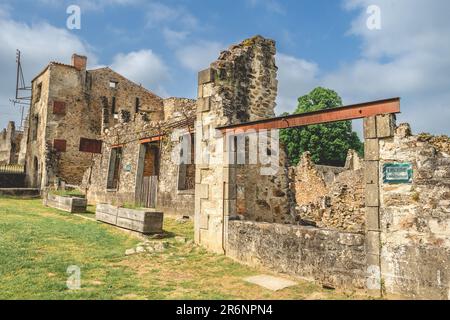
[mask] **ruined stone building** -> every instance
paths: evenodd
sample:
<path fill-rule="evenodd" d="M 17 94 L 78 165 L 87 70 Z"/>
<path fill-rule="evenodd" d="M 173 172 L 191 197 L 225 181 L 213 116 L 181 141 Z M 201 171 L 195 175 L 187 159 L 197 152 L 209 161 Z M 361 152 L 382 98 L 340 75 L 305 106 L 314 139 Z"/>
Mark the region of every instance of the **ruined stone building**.
<path fill-rule="evenodd" d="M 205 70 L 198 73 L 198 100 L 179 98 L 163 99 L 107 68 L 86 71 L 86 58 L 74 55 L 72 66 L 53 62 L 33 80 L 33 97 L 29 118 L 26 163 L 29 184 L 43 188 L 55 187 L 62 182 L 79 186 L 92 204 L 104 203 L 122 206 L 154 208 L 168 214 L 194 216 L 196 243 L 215 253 L 224 254 L 240 262 L 310 279 L 334 287 L 386 295 L 448 299 L 450 295 L 450 138 L 411 134 L 408 124 L 397 125 L 395 116 L 400 110 L 400 99 L 390 99 L 301 115 L 273 118 L 278 87 L 275 42 L 257 35 L 227 49 Z M 352 110 L 364 121 L 365 159 L 350 150 L 344 168 L 315 165 L 306 152 L 297 166 L 292 167 L 278 138 L 278 130 L 267 129 L 269 121 L 273 125 L 302 126 L 292 117 L 326 119 L 330 112 L 338 113 L 343 111 L 347 114 Z M 87 152 L 78 151 L 83 141 L 87 143 Z"/>
<path fill-rule="evenodd" d="M 8 124 L 7 128 L 3 129 L 0 135 L 0 165 L 5 164 L 3 165 L 16 164 L 21 164 L 21 161 L 19 161 L 21 148 L 21 143 L 23 135 L 23 132 L 17 131 L 15 127 L 15 123 L 11 121 Z"/>
<path fill-rule="evenodd" d="M 97 203 L 105 203 L 123 206 L 129 205 L 156 208 L 167 214 L 174 214 L 190 216 L 194 215 L 195 166 L 194 159 L 195 154 L 194 145 L 195 100 L 179 98 L 169 98 L 162 101 L 157 113 L 151 114 L 144 112 L 138 113 L 131 117 L 126 113 L 119 113 L 119 123 L 105 130 L 102 136 L 103 144 L 102 153 L 94 157 L 93 167 L 85 173 L 83 187 L 87 189 L 87 196 L 90 202 Z M 176 148 L 180 143 L 187 145 L 186 159 L 179 165 L 178 161 L 181 151 Z"/>
<path fill-rule="evenodd" d="M 86 70 L 87 58 L 79 55 L 73 55 L 71 65 L 52 62 L 38 75 L 32 80 L 32 100 L 28 118 L 27 147 L 26 162 L 28 186 L 44 188 L 63 182 L 72 185 L 80 185 L 85 171 L 92 164 L 92 154 L 80 151 L 80 140 L 84 139 L 88 141 L 100 139 L 104 130 L 118 123 L 120 114 L 132 117 L 139 112 L 145 112 L 155 119 L 160 119 L 162 115 L 163 100 L 143 87 L 132 82 L 109 68 L 102 68 L 94 70 Z"/>

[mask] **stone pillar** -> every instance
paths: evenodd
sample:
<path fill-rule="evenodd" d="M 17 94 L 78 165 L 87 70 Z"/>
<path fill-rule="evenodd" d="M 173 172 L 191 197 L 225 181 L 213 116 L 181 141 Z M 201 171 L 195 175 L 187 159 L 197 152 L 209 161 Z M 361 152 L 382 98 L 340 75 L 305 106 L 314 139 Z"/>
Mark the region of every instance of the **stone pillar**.
<path fill-rule="evenodd" d="M 275 57 L 275 42 L 270 40 L 257 36 L 232 47 L 221 53 L 219 59 L 211 64 L 210 68 L 200 72 L 198 76 L 198 88 L 196 140 L 195 219 L 195 241 L 213 252 L 222 254 L 226 253 L 228 221 L 230 217 L 236 214 L 237 187 L 236 182 L 236 164 L 227 160 L 236 158 L 236 151 L 234 145 L 234 137 L 229 137 L 216 130 L 219 127 L 272 117 L 274 113 L 275 101 L 277 89 Z"/>
<path fill-rule="evenodd" d="M 381 271 L 381 240 L 380 217 L 380 186 L 382 182 L 380 164 L 380 139 L 394 136 L 395 122 L 395 115 L 388 114 L 364 119 L 365 159 L 365 194 L 366 216 L 366 243 L 367 265 L 367 290 L 372 294 L 381 296 L 383 293 Z"/>

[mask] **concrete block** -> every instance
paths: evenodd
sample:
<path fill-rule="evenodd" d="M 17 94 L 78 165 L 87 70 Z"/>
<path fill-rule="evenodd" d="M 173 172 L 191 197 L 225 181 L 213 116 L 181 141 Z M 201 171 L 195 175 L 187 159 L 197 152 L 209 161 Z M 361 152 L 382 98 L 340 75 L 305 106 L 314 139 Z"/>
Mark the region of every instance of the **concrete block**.
<path fill-rule="evenodd" d="M 214 73 L 213 69 L 209 68 L 208 69 L 198 72 L 198 85 L 201 85 L 215 81 L 214 80 Z"/>
<path fill-rule="evenodd" d="M 365 197 L 366 207 L 379 207 L 380 202 L 379 197 L 379 188 L 378 184 L 368 184 L 366 185 L 365 186 Z"/>
<path fill-rule="evenodd" d="M 209 226 L 209 215 L 205 214 L 201 214 L 200 219 L 200 229 L 207 230 Z"/>
<path fill-rule="evenodd" d="M 378 138 L 385 138 L 394 136 L 395 130 L 395 115 L 389 114 L 385 115 L 380 115 L 376 117 L 376 121 L 377 135 Z"/>
<path fill-rule="evenodd" d="M 365 160 L 368 161 L 378 161 L 379 159 L 379 140 L 377 139 L 366 139 L 364 144 L 365 152 Z"/>
<path fill-rule="evenodd" d="M 365 161 L 365 170 L 364 168 L 365 174 L 365 183 L 368 184 L 378 184 L 379 180 L 379 161 Z"/>
<path fill-rule="evenodd" d="M 208 199 L 209 197 L 209 185 L 205 184 L 198 184 L 196 188 L 196 193 L 200 199 Z"/>
<path fill-rule="evenodd" d="M 364 118 L 364 122 L 363 126 L 364 130 L 364 138 L 366 139 L 370 139 L 377 138 L 376 118 L 374 117 L 367 117 L 369 118 Z"/>
<path fill-rule="evenodd" d="M 366 230 L 369 231 L 378 231 L 380 230 L 379 213 L 379 208 L 377 207 L 367 207 L 365 208 L 366 222 Z"/>
<path fill-rule="evenodd" d="M 197 101 L 197 112 L 199 113 L 206 112 L 210 111 L 211 103 L 211 97 L 207 97 L 205 98 L 199 98 Z"/>
<path fill-rule="evenodd" d="M 376 231 L 368 231 L 366 234 L 366 250 L 367 254 L 375 255 L 379 255 L 381 247 L 380 242 L 380 232 Z"/>

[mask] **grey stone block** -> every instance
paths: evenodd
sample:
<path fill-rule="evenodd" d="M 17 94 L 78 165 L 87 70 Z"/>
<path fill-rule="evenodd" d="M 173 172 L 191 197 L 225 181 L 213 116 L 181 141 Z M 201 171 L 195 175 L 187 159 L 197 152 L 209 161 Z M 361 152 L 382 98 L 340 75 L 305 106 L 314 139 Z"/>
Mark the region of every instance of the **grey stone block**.
<path fill-rule="evenodd" d="M 376 117 L 377 137 L 380 138 L 385 138 L 394 136 L 395 130 L 395 115 L 387 114 L 389 115 L 380 115 Z"/>
<path fill-rule="evenodd" d="M 367 184 L 365 187 L 365 197 L 366 207 L 379 207 L 379 202 L 380 204 L 379 197 L 379 186 L 376 184 Z"/>
<path fill-rule="evenodd" d="M 198 85 L 201 85 L 215 81 L 214 80 L 214 74 L 213 69 L 209 68 L 205 70 L 199 72 L 198 77 Z"/>
<path fill-rule="evenodd" d="M 366 214 L 366 229 L 369 231 L 377 231 L 380 229 L 379 214 L 379 208 L 377 207 L 367 207 L 365 208 Z"/>
<path fill-rule="evenodd" d="M 364 168 L 365 174 L 365 183 L 368 184 L 378 184 L 379 180 L 379 162 L 377 161 L 365 161 L 365 170 Z"/>
<path fill-rule="evenodd" d="M 366 139 L 364 144 L 365 152 L 365 160 L 368 161 L 378 161 L 379 159 L 379 140 L 377 139 Z"/>
<path fill-rule="evenodd" d="M 370 139 L 377 138 L 376 118 L 374 117 L 369 117 L 364 119 L 364 138 L 366 139 Z"/>

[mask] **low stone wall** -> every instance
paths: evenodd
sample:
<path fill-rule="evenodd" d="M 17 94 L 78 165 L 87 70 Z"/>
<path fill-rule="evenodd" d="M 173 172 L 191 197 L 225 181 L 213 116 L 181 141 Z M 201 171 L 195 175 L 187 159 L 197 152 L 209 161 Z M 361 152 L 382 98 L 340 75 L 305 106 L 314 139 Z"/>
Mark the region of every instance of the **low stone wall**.
<path fill-rule="evenodd" d="M 0 173 L 0 188 L 21 188 L 25 186 L 25 174 Z"/>
<path fill-rule="evenodd" d="M 241 221 L 230 221 L 228 227 L 227 256 L 249 265 L 266 267 L 277 272 L 290 274 L 308 278 L 330 286 L 348 289 L 364 289 L 366 284 L 366 267 L 365 236 L 360 234 L 346 233 L 309 227 Z"/>
<path fill-rule="evenodd" d="M 71 213 L 82 213 L 86 212 L 87 206 L 87 200 L 83 198 L 71 197 L 67 197 L 49 194 L 45 198 L 44 196 L 43 205 L 65 211 Z"/>
<path fill-rule="evenodd" d="M 164 214 L 161 212 L 151 212 L 143 210 L 139 210 L 120 208 L 111 205 L 103 204 L 99 204 L 96 208 L 96 220 L 120 227 L 126 229 L 146 234 L 150 234 L 161 233 L 163 230 L 163 220 Z"/>

